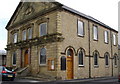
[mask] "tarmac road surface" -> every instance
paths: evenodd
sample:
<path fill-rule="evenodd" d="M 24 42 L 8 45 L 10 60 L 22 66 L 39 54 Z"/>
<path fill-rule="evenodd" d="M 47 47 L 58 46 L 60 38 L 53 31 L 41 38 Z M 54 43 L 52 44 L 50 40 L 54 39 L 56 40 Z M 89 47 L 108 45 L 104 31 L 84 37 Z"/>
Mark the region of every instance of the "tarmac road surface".
<path fill-rule="evenodd" d="M 92 80 L 87 79 L 89 80 L 72 80 L 68 81 L 70 80 L 66 81 L 55 81 L 45 82 L 36 80 L 28 79 L 16 79 L 13 81 L 3 81 L 2 84 L 120 84 L 120 83 L 119 83 L 117 78 L 112 78 L 108 79 L 104 79 Z"/>

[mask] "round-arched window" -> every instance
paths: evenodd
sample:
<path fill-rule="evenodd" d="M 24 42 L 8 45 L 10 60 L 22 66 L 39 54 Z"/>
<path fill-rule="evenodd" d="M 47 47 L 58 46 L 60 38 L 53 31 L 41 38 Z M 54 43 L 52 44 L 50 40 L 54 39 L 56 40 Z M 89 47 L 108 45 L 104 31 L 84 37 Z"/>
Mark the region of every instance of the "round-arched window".
<path fill-rule="evenodd" d="M 40 64 L 46 64 L 46 49 L 44 48 L 43 47 L 40 51 Z"/>
<path fill-rule="evenodd" d="M 14 52 L 12 56 L 12 64 L 15 65 L 16 65 L 16 52 Z"/>
<path fill-rule="evenodd" d="M 61 70 L 66 70 L 66 58 L 67 57 L 63 56 L 61 58 Z"/>

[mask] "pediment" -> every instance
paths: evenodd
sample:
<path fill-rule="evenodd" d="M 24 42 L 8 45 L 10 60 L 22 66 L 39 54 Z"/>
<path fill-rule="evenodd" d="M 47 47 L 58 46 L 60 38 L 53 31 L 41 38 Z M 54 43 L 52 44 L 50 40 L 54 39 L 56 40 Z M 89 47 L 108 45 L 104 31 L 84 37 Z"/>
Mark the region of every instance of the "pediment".
<path fill-rule="evenodd" d="M 8 23 L 7 27 L 12 26 L 14 24 L 16 24 L 30 18 L 40 13 L 41 12 L 46 11 L 58 5 L 53 2 L 21 2 L 20 7 L 19 5 L 15 12 L 15 14 L 13 14 L 13 15 L 9 23 Z"/>

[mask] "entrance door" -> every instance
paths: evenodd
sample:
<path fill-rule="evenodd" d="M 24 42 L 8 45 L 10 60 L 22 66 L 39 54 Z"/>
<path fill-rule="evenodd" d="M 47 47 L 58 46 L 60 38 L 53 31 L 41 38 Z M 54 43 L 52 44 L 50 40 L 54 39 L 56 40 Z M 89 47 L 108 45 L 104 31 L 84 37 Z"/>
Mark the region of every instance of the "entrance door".
<path fill-rule="evenodd" d="M 70 48 L 67 52 L 67 79 L 73 79 L 73 52 Z"/>
<path fill-rule="evenodd" d="M 25 68 L 28 64 L 28 50 L 25 51 L 24 62 L 24 66 Z"/>

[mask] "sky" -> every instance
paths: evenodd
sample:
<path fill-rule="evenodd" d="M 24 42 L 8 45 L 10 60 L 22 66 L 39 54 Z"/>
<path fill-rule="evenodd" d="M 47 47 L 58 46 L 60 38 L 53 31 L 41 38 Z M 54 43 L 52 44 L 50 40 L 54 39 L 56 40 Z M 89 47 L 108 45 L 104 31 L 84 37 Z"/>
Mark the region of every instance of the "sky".
<path fill-rule="evenodd" d="M 78 11 L 90 16 L 95 17 L 93 18 L 97 19 L 102 22 L 116 30 L 118 30 L 118 4 L 119 0 L 55 0 L 65 5 Z M 16 8 L 19 3 L 20 0 L 1 0 L 0 5 L 0 35 L 1 33 L 0 40 L 0 50 L 4 50 L 5 47 L 6 49 L 7 41 L 7 32 L 5 28 L 9 20 L 14 12 Z"/>

